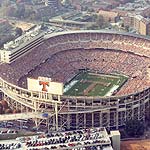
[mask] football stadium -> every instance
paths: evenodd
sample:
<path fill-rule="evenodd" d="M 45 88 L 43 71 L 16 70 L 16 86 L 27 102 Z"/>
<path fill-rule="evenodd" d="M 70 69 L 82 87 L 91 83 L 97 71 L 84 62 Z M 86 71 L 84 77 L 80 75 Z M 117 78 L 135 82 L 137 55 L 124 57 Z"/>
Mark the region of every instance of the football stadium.
<path fill-rule="evenodd" d="M 79 129 L 93 127 L 104 127 L 116 129 L 123 126 L 128 119 L 134 118 L 145 121 L 145 114 L 149 111 L 150 101 L 150 39 L 142 36 L 131 34 L 107 31 L 88 31 L 74 31 L 50 34 L 51 35 L 45 35 L 41 43 L 36 46 L 36 42 L 34 42 L 34 48 L 31 42 L 32 49 L 24 47 L 14 54 L 11 59 L 17 59 L 8 64 L 4 63 L 0 64 L 0 75 L 1 99 L 10 106 L 5 111 L 4 102 L 2 104 L 1 118 L 5 120 L 21 119 L 22 118 L 27 119 L 31 118 L 35 121 L 36 127 L 44 124 L 51 129 Z M 50 79 L 50 82 L 54 82 L 63 83 L 63 95 L 60 91 L 56 94 L 41 91 L 36 91 L 37 86 L 34 84 L 28 88 L 27 78 L 33 79 L 37 79 L 40 77 L 45 77 Z M 49 86 L 49 83 L 44 87 Z"/>

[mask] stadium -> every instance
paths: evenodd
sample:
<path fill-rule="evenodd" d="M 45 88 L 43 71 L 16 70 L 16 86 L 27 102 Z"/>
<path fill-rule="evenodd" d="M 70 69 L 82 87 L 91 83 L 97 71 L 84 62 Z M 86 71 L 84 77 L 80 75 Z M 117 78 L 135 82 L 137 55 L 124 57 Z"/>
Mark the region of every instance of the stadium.
<path fill-rule="evenodd" d="M 68 32 L 56 33 L 49 35 L 45 35 L 43 40 L 40 45 L 36 47 L 21 57 L 17 54 L 19 58 L 15 61 L 9 64 L 0 64 L 0 72 L 1 76 L 0 81 L 1 92 L 2 97 L 11 107 L 10 113 L 15 110 L 15 116 L 6 113 L 2 115 L 7 120 L 23 117 L 26 118 L 31 118 L 35 121 L 37 126 L 44 122 L 50 128 L 60 129 L 64 128 L 71 129 L 77 129 L 93 127 L 104 127 L 117 129 L 123 126 L 128 119 L 135 118 L 144 121 L 146 114 L 149 110 L 150 102 L 150 39 L 140 36 L 132 34 L 122 33 L 107 31 L 72 31 Z M 38 78 L 39 76 L 51 78 L 52 81 L 64 83 L 64 95 L 52 95 L 49 93 L 27 91 L 27 78 Z M 21 112 L 22 116 L 17 112 Z M 41 114 L 47 114 L 45 116 Z"/>

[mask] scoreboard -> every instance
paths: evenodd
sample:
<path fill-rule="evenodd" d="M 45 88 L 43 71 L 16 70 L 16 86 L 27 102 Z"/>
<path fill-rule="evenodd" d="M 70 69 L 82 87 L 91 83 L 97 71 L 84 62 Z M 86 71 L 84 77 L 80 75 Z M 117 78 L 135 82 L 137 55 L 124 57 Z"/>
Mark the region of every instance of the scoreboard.
<path fill-rule="evenodd" d="M 48 93 L 58 95 L 63 95 L 63 83 L 57 82 L 53 82 L 52 83 L 51 78 L 43 77 L 38 77 L 37 79 L 31 78 L 27 78 L 28 90 L 33 91 L 45 92 Z"/>

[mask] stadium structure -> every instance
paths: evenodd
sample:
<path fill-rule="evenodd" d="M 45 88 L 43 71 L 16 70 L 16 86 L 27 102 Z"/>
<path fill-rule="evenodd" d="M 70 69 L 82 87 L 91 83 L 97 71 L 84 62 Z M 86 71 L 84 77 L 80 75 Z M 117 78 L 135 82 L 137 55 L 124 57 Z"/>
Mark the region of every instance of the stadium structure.
<path fill-rule="evenodd" d="M 93 127 L 98 127 L 117 128 L 124 126 L 126 120 L 133 118 L 145 121 L 145 117 L 150 108 L 150 39 L 145 37 L 131 34 L 106 31 L 71 31 L 67 32 L 56 33 L 49 35 L 45 35 L 42 43 L 21 57 L 9 64 L 3 63 L 0 66 L 0 86 L 2 98 L 3 99 L 8 102 L 12 109 L 21 113 L 9 114 L 2 114 L 0 117 L 0 121 L 27 118 L 31 118 L 35 121 L 37 126 L 44 122 L 50 129 L 56 129 L 56 130 L 65 128 L 70 129 L 77 129 Z M 38 92 L 27 89 L 27 78 L 37 78 L 40 76 L 47 77 L 56 82 L 61 82 L 65 85 L 64 89 L 71 84 L 74 91 L 74 93 L 54 94 L 42 91 Z M 87 87 L 83 89 L 75 86 L 78 78 L 82 73 L 92 75 L 96 75 L 96 79 L 88 80 L 84 77 L 80 78 L 80 82 L 77 84 L 87 85 Z M 106 87 L 113 86 L 105 91 L 107 92 L 102 94 L 89 94 L 94 90 L 102 86 L 102 92 Z M 110 81 L 113 81 L 113 79 L 117 79 L 112 85 Z M 114 86 L 119 86 L 111 91 Z M 104 82 L 105 79 L 110 82 Z M 123 80 L 120 79 L 124 76 Z"/>

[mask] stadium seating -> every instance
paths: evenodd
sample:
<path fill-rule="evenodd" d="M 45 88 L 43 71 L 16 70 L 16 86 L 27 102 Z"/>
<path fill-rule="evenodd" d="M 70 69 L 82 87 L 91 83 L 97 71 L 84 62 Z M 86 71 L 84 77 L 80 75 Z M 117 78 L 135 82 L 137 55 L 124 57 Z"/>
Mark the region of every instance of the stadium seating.
<path fill-rule="evenodd" d="M 78 33 L 63 34 L 46 39 L 44 43 L 27 54 L 21 58 L 10 64 L 1 64 L 0 71 L 1 77 L 7 80 L 7 81 L 23 87 L 27 87 L 26 79 L 29 75 L 29 77 L 35 77 L 42 76 L 51 77 L 55 81 L 59 81 L 64 83 L 67 81 L 77 73 L 78 69 L 87 68 L 93 70 L 97 70 L 103 73 L 110 73 L 115 72 L 122 73 L 130 77 L 127 83 L 121 89 L 116 95 L 122 95 L 136 92 L 140 91 L 149 87 L 149 82 L 147 79 L 147 67 L 150 63 L 150 49 L 149 51 L 150 44 L 149 40 L 141 37 L 136 36 L 119 34 L 111 33 L 87 33 L 89 32 L 82 33 Z"/>
<path fill-rule="evenodd" d="M 117 94 L 122 95 L 135 92 L 140 91 L 149 86 L 149 82 L 146 79 L 146 69 L 149 63 L 149 59 L 147 58 L 133 54 L 127 53 L 121 51 L 117 51 L 100 49 L 93 49 L 89 50 L 79 49 L 80 50 L 73 49 L 75 50 L 71 50 L 60 52 L 54 55 L 43 63 L 35 68 L 34 70 L 30 71 L 29 76 L 36 78 L 39 76 L 46 76 L 52 78 L 53 80 L 61 82 L 66 83 L 68 79 L 70 79 L 77 73 L 78 69 L 87 68 L 94 70 L 100 71 L 102 73 L 111 73 L 116 72 L 124 74 L 130 77 L 128 81 L 121 89 Z M 26 78 L 23 78 L 23 83 L 26 83 Z"/>

